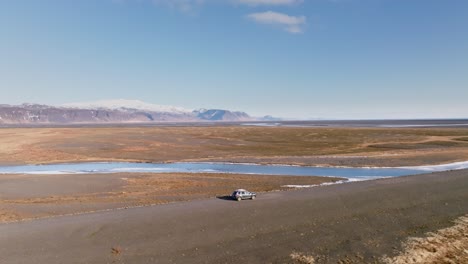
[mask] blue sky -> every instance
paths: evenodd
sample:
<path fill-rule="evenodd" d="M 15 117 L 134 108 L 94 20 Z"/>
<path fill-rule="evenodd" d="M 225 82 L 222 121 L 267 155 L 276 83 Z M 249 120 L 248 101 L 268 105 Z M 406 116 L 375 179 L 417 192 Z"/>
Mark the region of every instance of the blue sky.
<path fill-rule="evenodd" d="M 421 118 L 468 117 L 468 1 L 464 0 L 100 0 L 13 0 L 0 0 L 0 103 L 17 104 L 25 102 L 53 104 L 121 98 L 142 100 L 150 103 L 180 106 L 188 108 L 221 108 L 245 111 L 253 115 L 267 115 L 301 118 Z"/>

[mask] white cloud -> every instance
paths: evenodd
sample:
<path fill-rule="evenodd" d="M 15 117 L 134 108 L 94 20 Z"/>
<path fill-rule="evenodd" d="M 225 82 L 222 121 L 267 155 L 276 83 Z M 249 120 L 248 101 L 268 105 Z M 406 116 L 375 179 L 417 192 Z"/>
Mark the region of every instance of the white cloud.
<path fill-rule="evenodd" d="M 288 32 L 296 34 L 303 33 L 307 18 L 304 16 L 293 16 L 279 12 L 269 11 L 264 12 L 254 13 L 247 15 L 249 19 L 262 24 L 268 24 L 279 27 Z M 189 14 L 197 14 L 203 5 L 216 2 L 214 0 L 112 0 L 113 2 L 122 4 L 129 3 L 142 2 L 151 3 L 155 5 L 177 10 Z M 302 4 L 305 0 L 215 0 L 225 4 L 227 2 L 247 5 L 251 7 L 264 6 L 268 5 L 273 6 Z"/>
<path fill-rule="evenodd" d="M 304 1 L 302 0 L 236 0 L 234 1 L 241 4 L 252 5 L 250 6 L 267 5 L 292 5 L 296 4 L 301 3 Z"/>
<path fill-rule="evenodd" d="M 292 16 L 285 14 L 272 11 L 265 11 L 267 12 L 255 13 L 250 14 L 246 17 L 258 23 L 279 26 L 285 30 L 290 33 L 302 33 L 304 29 L 303 28 L 306 24 L 306 20 L 307 20 L 305 16 Z"/>

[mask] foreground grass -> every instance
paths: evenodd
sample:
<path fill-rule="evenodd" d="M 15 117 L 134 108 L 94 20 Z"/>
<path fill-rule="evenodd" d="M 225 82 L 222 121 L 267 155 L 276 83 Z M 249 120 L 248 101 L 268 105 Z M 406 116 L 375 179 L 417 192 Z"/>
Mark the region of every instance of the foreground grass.
<path fill-rule="evenodd" d="M 409 264 L 424 263 L 428 264 L 447 263 L 468 263 L 468 214 L 457 219 L 454 226 L 442 229 L 434 233 L 428 233 L 426 238 L 410 238 L 405 242 L 403 252 L 397 256 L 393 257 L 386 257 L 382 258 L 382 261 L 387 264 Z"/>
<path fill-rule="evenodd" d="M 455 220 L 454 225 L 434 232 L 427 233 L 427 237 L 409 237 L 403 244 L 403 251 L 392 257 L 385 256 L 379 259 L 378 263 L 391 264 L 437 264 L 444 263 L 449 264 L 468 263 L 468 214 Z M 324 263 L 320 257 L 309 255 L 299 252 L 293 251 L 290 255 L 291 260 L 295 263 L 302 264 Z M 361 261 L 355 261 L 347 259 L 343 259 L 337 263 L 361 263 Z"/>

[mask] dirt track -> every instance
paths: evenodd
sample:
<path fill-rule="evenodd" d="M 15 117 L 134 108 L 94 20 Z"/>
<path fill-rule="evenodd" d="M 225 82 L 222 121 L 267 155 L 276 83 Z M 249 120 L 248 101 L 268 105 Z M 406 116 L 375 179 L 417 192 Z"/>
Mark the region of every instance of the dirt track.
<path fill-rule="evenodd" d="M 0 225 L 0 263 L 222 263 L 292 263 L 291 253 L 296 252 L 314 257 L 317 263 L 335 263 L 340 260 L 349 263 L 376 262 L 385 254 L 392 256 L 401 246 L 401 242 L 410 236 L 423 236 L 425 232 L 437 230 L 451 225 L 454 219 L 468 212 L 468 170 L 448 172 L 329 186 L 296 191 L 268 193 L 253 201 L 236 202 L 222 199 L 211 199 L 148 207 L 63 217 Z"/>

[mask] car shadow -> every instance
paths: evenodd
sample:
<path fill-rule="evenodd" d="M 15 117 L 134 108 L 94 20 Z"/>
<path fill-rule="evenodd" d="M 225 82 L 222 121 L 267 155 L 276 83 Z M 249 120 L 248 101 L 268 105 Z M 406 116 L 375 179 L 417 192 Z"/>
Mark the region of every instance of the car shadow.
<path fill-rule="evenodd" d="M 215 198 L 228 201 L 237 201 L 234 199 L 230 196 L 218 196 Z"/>

